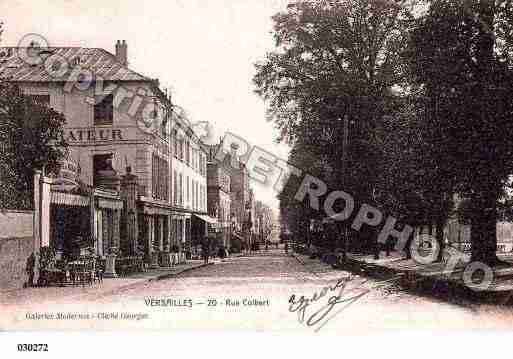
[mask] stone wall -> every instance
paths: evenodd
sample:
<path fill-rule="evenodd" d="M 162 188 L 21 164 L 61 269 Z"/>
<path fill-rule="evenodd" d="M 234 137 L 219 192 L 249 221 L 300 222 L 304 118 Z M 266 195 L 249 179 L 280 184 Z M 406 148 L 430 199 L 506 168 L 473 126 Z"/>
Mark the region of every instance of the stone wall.
<path fill-rule="evenodd" d="M 33 227 L 33 212 L 29 211 L 4 211 L 0 210 L 0 291 L 22 288 L 27 282 L 28 278 L 26 271 L 27 261 L 29 257 L 34 250 Z"/>

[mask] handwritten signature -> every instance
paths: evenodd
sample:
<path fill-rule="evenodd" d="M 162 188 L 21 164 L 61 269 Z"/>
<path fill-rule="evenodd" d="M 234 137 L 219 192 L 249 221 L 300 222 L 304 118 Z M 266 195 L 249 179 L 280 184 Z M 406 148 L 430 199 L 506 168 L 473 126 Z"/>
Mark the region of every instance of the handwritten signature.
<path fill-rule="evenodd" d="M 369 288 L 363 287 L 369 280 L 363 280 L 359 285 L 348 289 L 348 284 L 354 281 L 354 277 L 350 274 L 349 276 L 341 278 L 334 285 L 328 286 L 324 286 L 320 291 L 316 292 L 310 297 L 301 296 L 297 297 L 294 293 L 289 300 L 289 312 L 293 313 L 297 313 L 299 323 L 304 323 L 309 327 L 317 326 L 314 332 L 317 332 L 333 318 L 372 291 L 372 289 L 377 287 Z M 322 304 L 321 300 L 327 297 L 327 302 L 317 308 L 312 308 L 318 303 Z M 395 278 L 377 283 L 380 286 L 387 282 L 395 281 Z M 336 306 L 339 311 L 332 312 Z M 340 307 L 339 304 L 346 304 Z"/>

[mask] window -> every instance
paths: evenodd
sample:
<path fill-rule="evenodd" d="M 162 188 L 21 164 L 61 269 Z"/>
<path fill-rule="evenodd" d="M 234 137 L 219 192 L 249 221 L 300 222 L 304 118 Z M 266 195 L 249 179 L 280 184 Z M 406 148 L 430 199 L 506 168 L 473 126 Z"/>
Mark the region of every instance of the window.
<path fill-rule="evenodd" d="M 50 95 L 32 94 L 28 95 L 25 96 L 25 97 L 31 100 L 35 103 L 39 105 L 44 105 L 49 107 L 50 105 Z"/>
<path fill-rule="evenodd" d="M 188 166 L 190 166 L 190 143 L 191 142 L 187 141 L 185 143 L 185 160 Z"/>
<path fill-rule="evenodd" d="M 194 187 L 195 183 L 193 179 L 191 179 L 191 205 L 192 209 L 196 208 L 196 203 L 194 201 L 194 192 L 195 188 Z"/>
<path fill-rule="evenodd" d="M 198 198 L 199 198 L 198 192 L 199 188 L 199 182 L 196 181 L 195 186 L 196 184 L 196 195 L 195 202 L 196 208 L 199 208 L 199 202 Z"/>
<path fill-rule="evenodd" d="M 98 155 L 94 155 L 93 160 L 93 173 L 94 171 L 93 180 L 93 184 L 96 188 L 100 183 L 98 176 L 99 178 L 100 171 L 105 171 L 112 170 L 112 161 L 113 155 L 111 154 L 102 154 Z"/>
<path fill-rule="evenodd" d="M 204 154 L 202 153 L 200 153 L 200 167 L 199 171 L 202 176 L 206 176 L 206 158 Z"/>
<path fill-rule="evenodd" d="M 178 205 L 179 198 L 178 197 L 178 179 L 177 172 L 175 169 L 173 177 L 174 188 L 173 193 L 173 203 L 176 205 Z"/>
<path fill-rule="evenodd" d="M 113 94 L 105 96 L 96 96 L 95 98 L 97 101 L 94 107 L 94 126 L 111 125 L 113 124 Z"/>
<path fill-rule="evenodd" d="M 176 157 L 178 157 L 178 138 L 177 131 L 175 130 L 173 130 L 172 139 L 174 151 L 173 155 Z"/>
<path fill-rule="evenodd" d="M 187 176 L 186 181 L 186 199 L 188 205 L 190 201 L 190 180 L 189 176 Z"/>
<path fill-rule="evenodd" d="M 168 200 L 169 189 L 168 185 L 169 181 L 168 177 L 169 169 L 168 163 L 166 160 L 159 157 L 154 154 L 152 160 L 152 194 L 153 198 L 163 200 Z"/>
<path fill-rule="evenodd" d="M 180 172 L 179 177 L 178 189 L 179 201 L 179 205 L 182 206 L 183 206 L 183 198 L 184 200 L 183 191 L 183 176 Z"/>
<path fill-rule="evenodd" d="M 201 202 L 200 206 L 202 210 L 204 207 L 204 186 L 201 186 Z"/>
<path fill-rule="evenodd" d="M 184 139 L 182 138 L 181 137 L 178 141 L 178 158 L 181 160 L 185 159 L 184 158 Z"/>

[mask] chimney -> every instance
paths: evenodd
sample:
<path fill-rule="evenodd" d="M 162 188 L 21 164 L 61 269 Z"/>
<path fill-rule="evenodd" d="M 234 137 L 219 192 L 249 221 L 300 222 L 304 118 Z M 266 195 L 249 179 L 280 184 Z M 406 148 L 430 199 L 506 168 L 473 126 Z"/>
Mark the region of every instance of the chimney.
<path fill-rule="evenodd" d="M 128 65 L 127 56 L 127 45 L 125 40 L 119 41 L 121 40 L 117 40 L 115 48 L 115 54 L 117 61 L 126 66 Z"/>

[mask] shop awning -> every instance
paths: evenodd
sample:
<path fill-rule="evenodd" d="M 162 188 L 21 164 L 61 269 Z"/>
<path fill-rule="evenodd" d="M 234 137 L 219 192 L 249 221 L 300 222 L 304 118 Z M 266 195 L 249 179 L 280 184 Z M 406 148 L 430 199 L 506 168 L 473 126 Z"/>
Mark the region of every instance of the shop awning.
<path fill-rule="evenodd" d="M 100 198 L 98 198 L 98 208 L 110 209 L 115 210 L 122 210 L 124 207 L 123 201 L 119 200 Z"/>
<path fill-rule="evenodd" d="M 142 207 L 142 212 L 143 214 L 152 215 L 158 215 L 167 216 L 171 214 L 171 210 L 169 209 L 158 207 L 156 207 L 149 205 L 144 204 Z"/>
<path fill-rule="evenodd" d="M 89 206 L 90 202 L 90 198 L 89 197 L 72 194 L 68 193 L 52 191 L 51 194 L 51 204 L 61 205 L 74 206 L 84 207 Z"/>
<path fill-rule="evenodd" d="M 217 219 L 207 215 L 204 215 L 194 214 L 194 216 L 199 218 L 205 222 L 211 224 L 216 224 L 218 223 Z"/>

